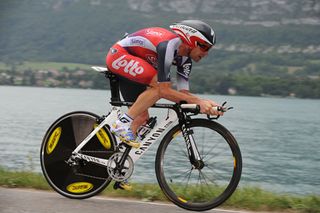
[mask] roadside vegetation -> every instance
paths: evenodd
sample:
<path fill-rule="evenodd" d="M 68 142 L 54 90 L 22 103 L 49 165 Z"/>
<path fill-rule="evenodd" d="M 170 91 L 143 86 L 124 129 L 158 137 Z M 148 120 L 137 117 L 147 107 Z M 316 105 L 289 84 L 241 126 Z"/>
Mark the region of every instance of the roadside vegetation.
<path fill-rule="evenodd" d="M 320 195 L 313 195 L 299 196 L 278 194 L 270 192 L 254 187 L 243 187 L 237 189 L 230 199 L 220 207 L 228 209 L 243 209 L 253 211 L 302 212 L 303 213 L 320 213 Z M 30 188 L 42 190 L 51 190 L 51 188 L 46 181 L 42 174 L 25 171 L 12 171 L 0 167 L 0 186 L 11 188 Z M 120 190 L 114 190 L 111 183 L 107 189 L 102 192 L 101 196 L 114 197 L 118 197 L 136 199 L 147 201 L 160 201 L 167 202 L 167 200 L 161 191 L 161 190 L 157 184 L 149 184 L 133 183 L 133 190 L 129 192 Z"/>

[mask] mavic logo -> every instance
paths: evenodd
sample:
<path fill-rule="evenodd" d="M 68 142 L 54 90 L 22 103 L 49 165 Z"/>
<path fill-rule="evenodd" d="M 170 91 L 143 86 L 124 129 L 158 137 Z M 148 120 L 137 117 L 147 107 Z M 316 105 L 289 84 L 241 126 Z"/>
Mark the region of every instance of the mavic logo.
<path fill-rule="evenodd" d="M 128 73 L 133 76 L 136 76 L 138 74 L 142 74 L 144 72 L 144 68 L 140 66 L 139 67 L 139 62 L 136 61 L 131 59 L 130 61 L 129 61 L 125 59 L 126 55 L 124 55 L 113 61 L 112 66 L 113 68 L 117 70 L 123 67 L 124 67 L 124 72 Z"/>

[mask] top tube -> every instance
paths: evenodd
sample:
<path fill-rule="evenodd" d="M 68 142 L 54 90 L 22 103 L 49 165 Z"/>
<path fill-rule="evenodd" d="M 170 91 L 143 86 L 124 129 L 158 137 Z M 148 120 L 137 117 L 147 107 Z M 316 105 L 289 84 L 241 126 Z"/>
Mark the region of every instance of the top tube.
<path fill-rule="evenodd" d="M 167 104 L 161 103 L 157 103 L 153 105 L 150 107 L 155 108 L 165 108 L 174 109 L 176 108 L 176 104 Z M 113 106 L 131 106 L 135 103 L 134 102 L 118 101 L 112 101 L 109 103 Z"/>

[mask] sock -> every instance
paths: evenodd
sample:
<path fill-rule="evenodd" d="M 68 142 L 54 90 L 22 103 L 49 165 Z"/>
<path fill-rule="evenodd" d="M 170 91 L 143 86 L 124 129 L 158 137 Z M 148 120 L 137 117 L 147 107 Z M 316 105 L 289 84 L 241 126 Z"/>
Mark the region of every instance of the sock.
<path fill-rule="evenodd" d="M 118 119 L 123 123 L 131 124 L 133 120 L 130 116 L 125 113 Z"/>

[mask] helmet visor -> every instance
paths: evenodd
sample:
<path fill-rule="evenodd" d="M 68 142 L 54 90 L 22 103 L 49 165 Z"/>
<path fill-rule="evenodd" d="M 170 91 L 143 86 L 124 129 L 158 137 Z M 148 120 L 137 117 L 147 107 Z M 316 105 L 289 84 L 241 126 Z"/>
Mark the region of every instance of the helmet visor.
<path fill-rule="evenodd" d="M 201 50 L 205 52 L 209 51 L 212 47 L 214 45 L 212 45 L 205 43 L 196 42 L 196 45 L 200 47 Z"/>

